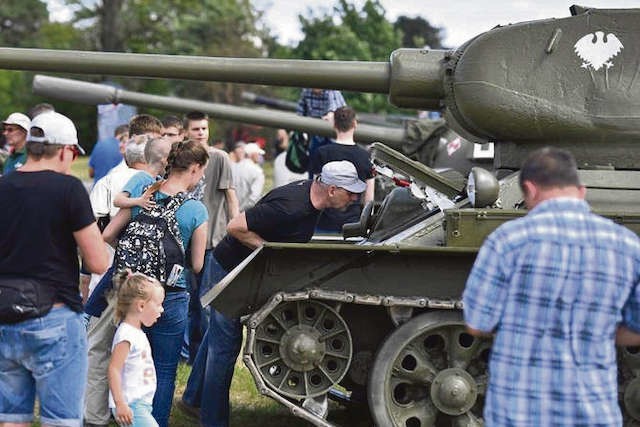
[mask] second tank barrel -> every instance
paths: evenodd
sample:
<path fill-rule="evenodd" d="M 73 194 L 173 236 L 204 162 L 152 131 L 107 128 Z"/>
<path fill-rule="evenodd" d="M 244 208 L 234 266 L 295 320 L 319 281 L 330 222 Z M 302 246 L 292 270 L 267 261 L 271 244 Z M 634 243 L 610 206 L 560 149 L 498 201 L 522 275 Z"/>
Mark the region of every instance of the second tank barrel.
<path fill-rule="evenodd" d="M 43 96 L 91 105 L 109 103 L 125 103 L 172 111 L 188 112 L 194 110 L 205 112 L 211 116 L 218 119 L 242 122 L 277 128 L 284 128 L 303 131 L 324 136 L 335 137 L 334 131 L 328 122 L 320 119 L 300 116 L 292 113 L 262 109 L 254 109 L 203 101 L 147 94 L 119 89 L 106 85 L 40 75 L 35 75 L 33 82 L 33 90 L 35 94 Z M 368 143 L 379 141 L 391 146 L 396 147 L 403 143 L 406 137 L 405 129 L 359 124 L 353 137 L 357 142 Z"/>

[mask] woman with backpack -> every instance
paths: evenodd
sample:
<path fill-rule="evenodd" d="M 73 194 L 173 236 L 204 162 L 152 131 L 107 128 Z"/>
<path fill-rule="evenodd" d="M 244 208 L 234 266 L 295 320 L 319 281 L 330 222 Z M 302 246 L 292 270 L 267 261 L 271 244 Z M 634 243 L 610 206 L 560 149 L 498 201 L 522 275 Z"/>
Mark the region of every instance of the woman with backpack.
<path fill-rule="evenodd" d="M 163 284 L 166 294 L 163 304 L 164 312 L 156 324 L 145 330 L 150 341 L 157 379 L 157 388 L 153 401 L 153 415 L 160 427 L 167 426 L 175 387 L 175 378 L 187 319 L 189 296 L 187 291 L 184 268 L 191 268 L 196 274 L 202 269 L 206 243 L 208 214 L 205 205 L 194 199 L 186 198 L 186 193 L 192 191 L 202 177 L 209 157 L 205 148 L 197 142 L 188 140 L 174 144 L 168 157 L 164 180 L 152 184 L 158 188 L 153 194 L 154 206 L 147 211 L 137 207 L 121 210 L 111 222 L 103 234 L 106 241 L 113 241 L 119 235 L 114 263 L 117 269 L 129 268 L 134 272 L 141 272 L 156 278 Z M 148 182 L 133 187 L 129 197 L 135 198 L 142 195 L 148 188 Z M 175 248 L 171 248 L 172 240 L 181 243 Z"/>

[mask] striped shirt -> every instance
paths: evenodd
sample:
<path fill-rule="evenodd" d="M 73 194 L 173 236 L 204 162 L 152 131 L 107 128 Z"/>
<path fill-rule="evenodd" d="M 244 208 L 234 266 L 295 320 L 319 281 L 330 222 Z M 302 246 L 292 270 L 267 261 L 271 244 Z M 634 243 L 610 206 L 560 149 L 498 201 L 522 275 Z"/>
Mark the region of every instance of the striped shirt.
<path fill-rule="evenodd" d="M 623 424 L 618 404 L 616 353 L 614 343 L 616 327 L 620 323 L 640 333 L 640 240 L 629 230 L 590 212 L 587 203 L 579 199 L 557 198 L 540 203 L 523 218 L 506 223 L 489 236 L 481 248 L 467 283 L 463 297 L 465 321 L 471 328 L 496 333 L 489 365 L 490 376 L 484 410 L 485 424 L 489 426 L 557 426 L 561 425 L 610 426 Z"/>

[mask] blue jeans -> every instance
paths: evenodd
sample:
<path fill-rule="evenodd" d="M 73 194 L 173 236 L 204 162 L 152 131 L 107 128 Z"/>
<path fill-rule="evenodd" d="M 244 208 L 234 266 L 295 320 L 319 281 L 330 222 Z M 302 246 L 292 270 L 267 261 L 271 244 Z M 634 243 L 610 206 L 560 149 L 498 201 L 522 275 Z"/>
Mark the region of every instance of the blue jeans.
<path fill-rule="evenodd" d="M 144 402 L 140 400 L 136 400 L 128 405 L 132 411 L 133 415 L 133 421 L 131 425 L 133 427 L 158 427 L 158 424 L 152 415 L 152 405 L 148 403 Z M 112 410 L 114 418 L 116 417 L 115 408 Z"/>
<path fill-rule="evenodd" d="M 208 329 L 199 348 L 183 397 L 184 401 L 189 405 L 201 408 L 201 425 L 208 427 L 225 427 L 229 425 L 229 391 L 236 361 L 241 347 L 242 329 L 239 319 L 230 319 L 215 310 L 211 309 Z M 226 271 L 222 268 L 213 256 L 209 265 L 208 283 L 216 283 L 226 275 Z"/>
<path fill-rule="evenodd" d="M 48 314 L 39 318 L 26 320 L 16 324 L 0 324 L 0 422 L 28 423 L 33 420 L 34 401 L 37 394 L 40 403 L 41 424 L 81 427 L 84 402 L 84 392 L 87 376 L 87 349 L 86 334 L 81 313 L 77 313 L 64 306 L 52 308 Z"/>
<path fill-rule="evenodd" d="M 172 404 L 177 369 L 184 332 L 187 324 L 187 316 L 189 300 L 189 294 L 185 291 L 179 292 L 167 292 L 163 304 L 164 312 L 156 324 L 145 330 L 151 346 L 157 380 L 157 387 L 153 402 L 153 416 L 161 427 L 167 427 Z"/>

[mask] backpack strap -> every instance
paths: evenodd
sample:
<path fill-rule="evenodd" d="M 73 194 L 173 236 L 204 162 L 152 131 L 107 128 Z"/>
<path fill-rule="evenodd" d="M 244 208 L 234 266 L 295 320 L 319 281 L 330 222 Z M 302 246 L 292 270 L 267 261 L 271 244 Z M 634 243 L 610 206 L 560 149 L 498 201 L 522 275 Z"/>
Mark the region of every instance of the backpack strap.
<path fill-rule="evenodd" d="M 177 211 L 187 199 L 184 193 L 180 192 L 172 196 L 169 196 L 161 201 L 163 203 L 157 203 L 156 206 L 163 205 L 159 213 L 161 217 L 163 217 L 168 225 L 169 231 L 172 236 L 178 244 L 184 254 L 186 250 L 185 250 L 180 230 L 178 224 L 177 216 Z"/>

